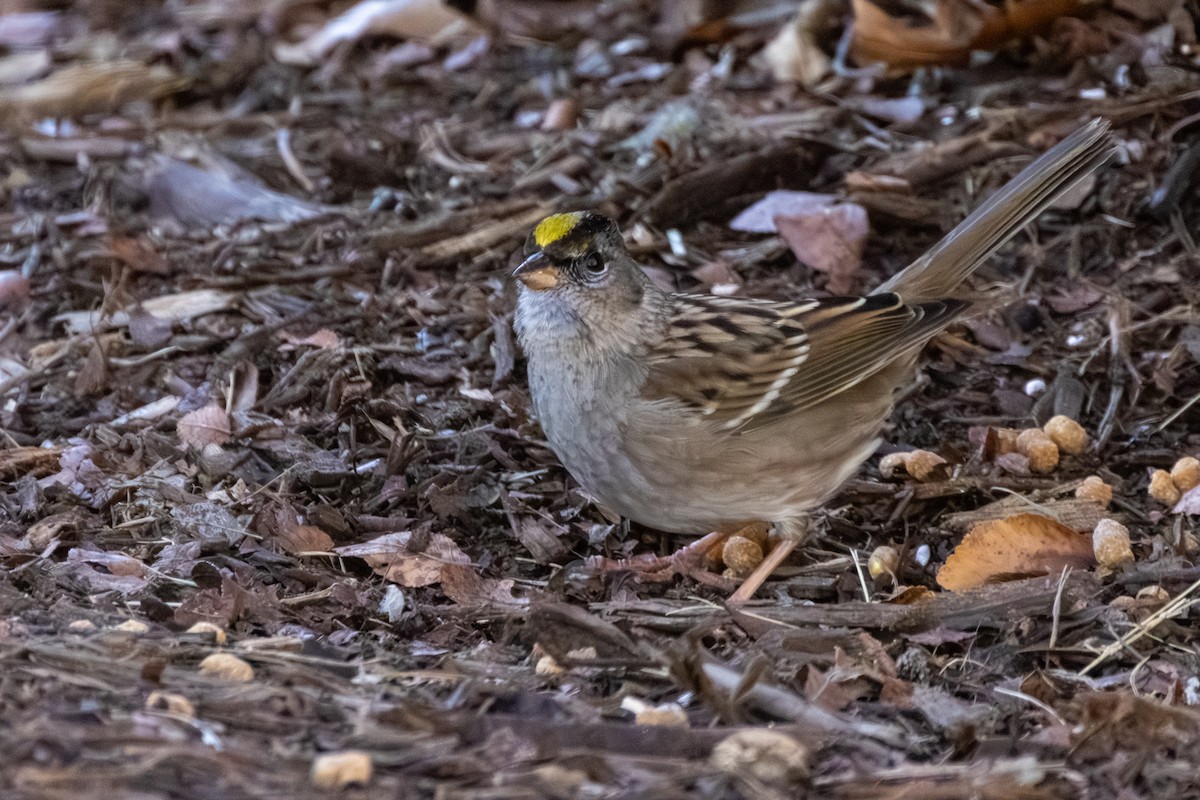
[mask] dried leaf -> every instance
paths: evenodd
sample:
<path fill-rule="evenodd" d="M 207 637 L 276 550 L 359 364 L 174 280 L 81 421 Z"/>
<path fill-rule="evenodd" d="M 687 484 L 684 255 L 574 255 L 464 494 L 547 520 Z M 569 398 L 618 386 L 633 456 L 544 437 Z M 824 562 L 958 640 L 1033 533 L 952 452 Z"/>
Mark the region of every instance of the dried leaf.
<path fill-rule="evenodd" d="M 158 319 L 176 322 L 191 320 L 208 314 L 226 310 L 233 306 L 240 297 L 237 293 L 211 289 L 190 290 L 147 300 L 141 304 L 141 309 Z M 95 333 L 108 327 L 121 327 L 129 324 L 130 316 L 129 311 L 119 311 L 108 318 L 100 311 L 71 311 L 56 315 L 53 321 L 65 324 L 71 333 Z"/>
<path fill-rule="evenodd" d="M 1173 509 L 1174 514 L 1200 515 L 1200 486 L 1197 486 L 1184 493 Z"/>
<path fill-rule="evenodd" d="M 57 471 L 63 449 L 51 447 L 15 447 L 15 448 L 0 450 L 0 478 L 14 480 L 25 475 L 43 476 Z"/>
<path fill-rule="evenodd" d="M 851 100 L 847 99 L 847 104 L 858 112 L 890 122 L 909 124 L 915 122 L 923 116 L 926 110 L 926 102 L 920 98 L 911 96 L 899 98 L 876 97 L 867 95 Z M 849 186 L 849 175 L 846 182 Z"/>
<path fill-rule="evenodd" d="M 54 485 L 65 485 L 72 494 L 87 500 L 93 499 L 96 493 L 100 492 L 107 483 L 107 475 L 93 462 L 91 445 L 81 440 L 71 440 L 70 446 L 61 451 L 59 471 L 40 480 L 39 485 L 44 489 Z"/>
<path fill-rule="evenodd" d="M 443 571 L 441 579 L 443 591 L 451 600 L 462 605 L 481 606 L 497 604 L 510 606 L 522 602 L 513 597 L 512 592 L 514 581 L 510 579 L 494 579 L 481 577 L 474 567 L 459 565 L 447 565 Z"/>
<path fill-rule="evenodd" d="M 147 350 L 155 350 L 167 344 L 171 340 L 173 324 L 168 320 L 160 319 L 149 313 L 139 305 L 128 311 L 129 330 L 130 338 L 135 346 Z"/>
<path fill-rule="evenodd" d="M 927 25 L 913 25 L 905 18 L 893 16 L 868 0 L 851 0 L 855 18 L 850 55 L 859 64 L 883 63 L 900 71 L 927 65 L 966 65 L 972 51 L 995 49 L 1011 40 L 1039 32 L 1061 17 L 1079 12 L 1088 4 L 1083 0 L 1010 0 L 999 7 L 969 0 L 935 0 Z"/>
<path fill-rule="evenodd" d="M 834 203 L 837 197 L 831 195 L 799 191 L 777 190 L 768 193 L 761 199 L 739 213 L 729 225 L 731 230 L 755 233 L 777 233 L 776 219 L 780 217 L 797 217 L 820 212 Z"/>
<path fill-rule="evenodd" d="M 50 546 L 52 542 L 70 537 L 73 538 L 84 530 L 97 527 L 95 521 L 77 508 L 70 511 L 55 513 L 34 522 L 28 527 L 24 539 L 32 550 L 39 552 Z"/>
<path fill-rule="evenodd" d="M 918 632 L 907 637 L 910 643 L 934 647 L 946 644 L 968 641 L 976 637 L 977 633 L 973 631 L 960 631 L 942 626 L 930 630 Z"/>
<path fill-rule="evenodd" d="M 810 665 L 807 672 L 804 688 L 804 694 L 808 700 L 830 711 L 840 711 L 872 692 L 873 688 L 869 682 L 863 679 L 860 671 L 835 667 L 824 673 Z"/>
<path fill-rule="evenodd" d="M 227 628 L 246 614 L 252 599 L 249 593 L 230 577 L 222 575 L 218 577 L 217 586 L 205 588 L 186 597 L 174 613 L 174 622 L 178 625 L 187 628 L 199 623 L 210 623 L 222 628 Z"/>
<path fill-rule="evenodd" d="M 211 404 L 184 415 L 177 424 L 176 431 L 181 443 L 186 446 L 201 449 L 210 444 L 223 445 L 231 439 L 231 422 L 228 414 L 218 404 Z"/>
<path fill-rule="evenodd" d="M 320 30 L 303 41 L 294 45 L 280 44 L 275 47 L 275 55 L 283 63 L 304 66 L 315 65 L 336 46 L 342 43 L 356 41 L 366 35 L 388 35 L 403 38 L 436 42 L 477 29 L 473 22 L 439 0 L 363 0 L 332 20 Z"/>
<path fill-rule="evenodd" d="M 1080 534 L 1049 518 L 1034 514 L 1019 514 L 999 520 L 980 523 L 971 529 L 937 573 L 938 584 L 952 591 L 962 591 L 998 581 L 1056 573 L 1064 567 L 1091 568 L 1095 563 L 1090 536 Z"/>
<path fill-rule="evenodd" d="M 776 81 L 797 83 L 807 87 L 813 87 L 830 71 L 831 59 L 817 44 L 817 36 L 825 22 L 830 4 L 821 0 L 807 0 L 802 3 L 796 17 L 786 24 L 762 51 L 762 56 Z"/>
<path fill-rule="evenodd" d="M 928 25 L 921 26 L 910 25 L 905 19 L 892 16 L 869 0 L 852 0 L 854 24 L 850 55 L 859 64 L 883 63 L 900 70 L 932 64 L 963 65 L 968 61 L 972 42 L 978 37 L 984 25 L 982 8 L 970 8 L 960 0 L 938 0 Z"/>
<path fill-rule="evenodd" d="M 118 60 L 105 63 L 81 64 L 66 67 L 37 82 L 0 89 L 0 118 L 76 117 L 87 114 L 115 110 L 134 100 L 156 99 L 180 90 L 190 82 L 162 64 L 149 65 L 133 60 Z"/>
<path fill-rule="evenodd" d="M 170 270 L 163 258 L 154 248 L 148 240 L 140 237 L 120 236 L 115 234 L 111 234 L 106 238 L 105 243 L 110 253 L 115 257 L 135 271 L 163 275 L 170 274 Z"/>
<path fill-rule="evenodd" d="M 314 525 L 297 525 L 292 529 L 282 533 L 278 537 L 285 552 L 294 554 L 311 553 L 327 553 L 332 550 L 334 543 L 332 538 L 324 531 Z"/>
<path fill-rule="evenodd" d="M 232 225 L 246 221 L 293 223 L 313 218 L 323 211 L 321 206 L 265 187 L 257 178 L 244 170 L 235 170 L 220 162 L 206 163 L 206 168 L 164 156 L 157 156 L 143 178 L 144 192 L 149 202 L 151 214 L 155 219 L 187 229 L 207 230 L 220 225 Z"/>
<path fill-rule="evenodd" d="M 83 558 L 75 558 L 57 565 L 52 570 L 60 579 L 81 590 L 95 593 L 114 592 L 125 595 L 136 593 L 146 588 L 148 581 L 146 576 L 114 574 L 106 569 L 99 569 Z"/>
<path fill-rule="evenodd" d="M 868 233 L 867 213 L 863 207 L 853 203 L 841 203 L 796 216 L 777 216 L 774 221 L 779 232 L 799 260 L 811 268 L 828 276 L 827 290 L 836 295 L 850 294 L 854 287 Z"/>
<path fill-rule="evenodd" d="M 171 510 L 171 516 L 184 534 L 203 543 L 235 546 L 244 538 L 247 532 L 245 528 L 229 510 L 212 502 L 201 502 L 190 505 L 177 506 Z"/>
<path fill-rule="evenodd" d="M 514 533 L 523 545 L 532 555 L 536 563 L 543 564 L 557 563 L 568 554 L 567 548 L 560 538 L 566 531 L 564 527 L 542 517 L 516 516 L 510 514 L 510 520 Z"/>
<path fill-rule="evenodd" d="M 106 388 L 108 375 L 107 358 L 103 344 L 99 341 L 93 342 L 88 355 L 75 377 L 74 386 L 75 395 L 81 397 L 98 393 Z"/>
<path fill-rule="evenodd" d="M 125 426 L 135 422 L 153 421 L 162 418 L 176 409 L 180 402 L 179 398 L 168 395 L 125 413 L 113 420 L 111 424 L 116 427 Z"/>
<path fill-rule="evenodd" d="M 408 548 L 413 534 L 407 531 L 386 534 L 364 543 L 335 548 L 334 552 L 342 555 L 363 558 L 374 571 L 386 579 L 407 587 L 415 587 L 431 585 L 442 581 L 444 571 L 448 565 L 470 565 L 470 559 L 451 539 L 442 534 L 431 534 L 428 546 L 422 553 L 410 552 Z"/>
<path fill-rule="evenodd" d="M 1055 312 L 1062 314 L 1073 314 L 1091 307 L 1103 299 L 1104 295 L 1101 291 L 1088 285 L 1074 282 L 1070 284 L 1058 286 L 1053 294 L 1046 296 L 1046 301 Z"/>
<path fill-rule="evenodd" d="M 247 360 L 242 360 L 233 366 L 229 374 L 227 396 L 227 402 L 230 409 L 234 413 L 250 411 L 257 402 L 259 387 L 259 372 L 257 366 Z"/>
<path fill-rule="evenodd" d="M 101 566 L 114 576 L 128 576 L 139 577 L 145 575 L 147 570 L 145 564 L 132 557 L 122 553 L 103 551 L 81 547 L 71 549 L 67 556 L 68 561 L 83 561 L 96 566 Z"/>
<path fill-rule="evenodd" d="M 886 600 L 887 603 L 898 605 L 910 605 L 927 600 L 935 596 L 935 593 L 927 587 L 923 586 L 899 587 L 895 594 Z"/>

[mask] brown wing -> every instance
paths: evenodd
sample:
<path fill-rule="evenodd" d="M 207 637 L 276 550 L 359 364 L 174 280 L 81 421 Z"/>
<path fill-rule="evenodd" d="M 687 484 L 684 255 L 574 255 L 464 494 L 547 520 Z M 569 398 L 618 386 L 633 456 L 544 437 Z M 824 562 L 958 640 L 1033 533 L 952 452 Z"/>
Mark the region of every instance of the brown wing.
<path fill-rule="evenodd" d="M 675 318 L 663 339 L 647 354 L 651 369 L 642 394 L 649 399 L 675 399 L 731 429 L 757 425 L 816 404 L 850 388 L 926 341 L 966 304 L 953 301 L 908 306 L 894 293 L 860 298 L 830 298 L 798 304 L 679 295 Z"/>

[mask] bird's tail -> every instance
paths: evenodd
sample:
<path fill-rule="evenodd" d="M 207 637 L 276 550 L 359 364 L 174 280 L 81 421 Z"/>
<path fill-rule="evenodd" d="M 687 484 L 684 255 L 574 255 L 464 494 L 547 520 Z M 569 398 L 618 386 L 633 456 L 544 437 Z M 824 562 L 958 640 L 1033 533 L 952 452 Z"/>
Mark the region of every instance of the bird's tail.
<path fill-rule="evenodd" d="M 1103 119 L 1095 119 L 1071 134 L 1023 169 L 1019 174 L 991 196 L 930 250 L 877 289 L 875 293 L 896 292 L 908 303 L 945 297 L 954 293 L 960 283 L 992 254 L 1063 194 L 1107 161 L 1114 149 L 1109 142 L 1109 124 Z"/>

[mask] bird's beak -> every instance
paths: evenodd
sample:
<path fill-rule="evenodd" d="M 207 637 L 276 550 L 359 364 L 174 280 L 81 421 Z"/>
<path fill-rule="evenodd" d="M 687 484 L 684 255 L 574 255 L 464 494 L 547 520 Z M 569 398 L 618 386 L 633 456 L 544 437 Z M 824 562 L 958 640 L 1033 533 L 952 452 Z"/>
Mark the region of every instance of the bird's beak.
<path fill-rule="evenodd" d="M 555 288 L 559 284 L 561 277 L 560 270 L 540 251 L 531 255 L 514 271 L 513 276 L 519 280 L 527 287 L 536 291 L 543 291 Z"/>

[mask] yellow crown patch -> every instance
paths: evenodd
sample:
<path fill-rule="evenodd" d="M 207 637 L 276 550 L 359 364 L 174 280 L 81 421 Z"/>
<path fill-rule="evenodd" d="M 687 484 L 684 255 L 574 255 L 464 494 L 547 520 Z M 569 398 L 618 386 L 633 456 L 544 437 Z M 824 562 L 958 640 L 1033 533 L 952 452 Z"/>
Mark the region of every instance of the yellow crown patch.
<path fill-rule="evenodd" d="M 554 214 L 541 221 L 534 230 L 534 239 L 538 247 L 545 247 L 569 234 L 578 224 L 584 215 L 580 212 Z"/>

